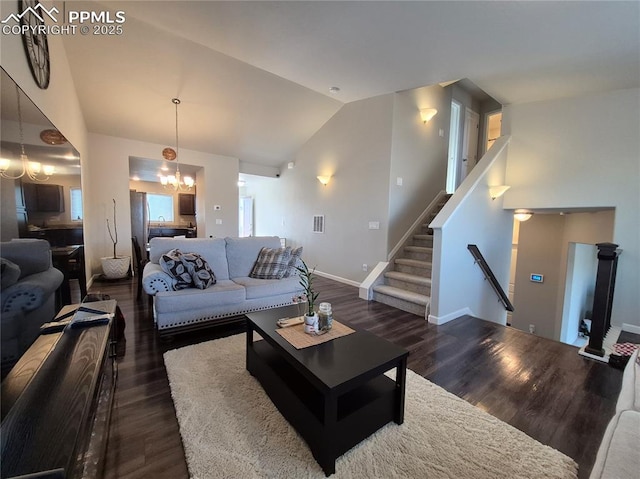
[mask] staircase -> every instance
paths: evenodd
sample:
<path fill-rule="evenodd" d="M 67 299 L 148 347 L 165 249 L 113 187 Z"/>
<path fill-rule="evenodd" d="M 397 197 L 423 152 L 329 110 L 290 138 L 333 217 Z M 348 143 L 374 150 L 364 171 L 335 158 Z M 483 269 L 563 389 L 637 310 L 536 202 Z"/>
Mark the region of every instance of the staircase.
<path fill-rule="evenodd" d="M 418 227 L 390 263 L 390 270 L 384 273 L 384 284 L 380 284 L 373 287 L 373 300 L 377 301 L 425 318 L 429 312 L 431 288 L 431 278 L 433 247 L 433 232 L 428 226 L 446 203 L 451 195 L 445 195 L 432 209 L 427 216 L 425 222 Z"/>

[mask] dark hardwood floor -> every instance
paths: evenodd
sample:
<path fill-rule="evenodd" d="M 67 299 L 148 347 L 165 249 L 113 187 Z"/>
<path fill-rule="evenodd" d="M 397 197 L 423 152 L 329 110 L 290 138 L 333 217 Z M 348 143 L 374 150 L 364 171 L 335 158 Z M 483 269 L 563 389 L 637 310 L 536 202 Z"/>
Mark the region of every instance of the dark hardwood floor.
<path fill-rule="evenodd" d="M 359 300 L 356 288 L 323 278 L 317 278 L 317 288 L 321 293 L 320 300 L 332 302 L 334 317 L 354 328 L 368 330 L 410 350 L 408 368 L 515 427 L 541 442 L 561 451 L 577 461 L 581 478 L 587 478 L 607 423 L 613 414 L 622 379 L 622 371 L 579 356 L 576 348 L 471 317 L 462 318 L 440 326 L 431 325 L 423 319 L 381 304 Z M 117 300 L 126 318 L 125 342 L 120 345 L 119 372 L 116 399 L 112 419 L 105 476 L 111 478 L 188 477 L 183 448 L 162 355 L 167 350 L 244 331 L 242 323 L 177 335 L 172 340 L 160 339 L 154 328 L 150 304 L 145 296 L 136 302 L 135 280 L 114 283 L 95 283 L 89 292 L 103 292 Z"/>

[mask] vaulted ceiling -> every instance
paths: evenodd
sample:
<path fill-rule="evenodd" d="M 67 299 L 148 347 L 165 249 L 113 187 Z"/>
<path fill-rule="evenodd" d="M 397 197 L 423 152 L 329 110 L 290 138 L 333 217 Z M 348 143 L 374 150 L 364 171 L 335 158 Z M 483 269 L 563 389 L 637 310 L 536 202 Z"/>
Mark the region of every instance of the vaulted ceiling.
<path fill-rule="evenodd" d="M 237 157 L 246 162 L 280 167 L 346 102 L 466 77 L 503 104 L 527 102 L 640 86 L 640 2 L 525 2 L 450 2 L 314 2 L 114 1 L 96 2 L 66 2 L 66 9 L 124 11 L 126 16 L 122 35 L 67 35 L 64 42 L 88 131 L 174 146 L 175 140 L 175 111 L 171 99 L 179 96 L 180 145 L 184 148 Z M 341 88 L 337 94 L 328 93 L 332 85 Z"/>

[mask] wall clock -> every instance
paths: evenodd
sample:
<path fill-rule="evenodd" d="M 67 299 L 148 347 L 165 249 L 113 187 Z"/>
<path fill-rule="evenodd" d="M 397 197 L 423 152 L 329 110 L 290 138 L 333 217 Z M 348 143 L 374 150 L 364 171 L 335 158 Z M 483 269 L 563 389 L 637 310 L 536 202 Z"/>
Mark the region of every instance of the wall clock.
<path fill-rule="evenodd" d="M 44 25 L 44 21 L 36 14 L 37 10 L 33 9 L 36 5 L 36 0 L 19 0 L 19 10 L 24 13 L 20 21 L 23 27 L 22 39 L 30 69 L 39 88 L 45 89 L 49 86 L 50 74 L 50 61 L 48 43 L 46 33 L 37 30 L 40 25 Z M 28 25 L 29 28 L 23 28 Z"/>

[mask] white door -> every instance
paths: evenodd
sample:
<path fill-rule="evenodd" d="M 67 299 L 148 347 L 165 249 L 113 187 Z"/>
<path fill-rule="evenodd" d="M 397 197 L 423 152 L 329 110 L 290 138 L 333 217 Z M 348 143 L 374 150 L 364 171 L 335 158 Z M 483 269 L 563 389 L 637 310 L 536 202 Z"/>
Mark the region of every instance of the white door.
<path fill-rule="evenodd" d="M 250 197 L 241 197 L 239 203 L 239 236 L 244 237 L 253 236 L 253 199 Z"/>
<path fill-rule="evenodd" d="M 458 185 L 459 159 L 460 158 L 458 145 L 460 138 L 460 119 L 461 105 L 455 101 L 452 101 L 451 107 L 450 130 L 448 156 L 448 164 L 446 186 L 446 191 L 450 194 L 454 193 Z"/>
<path fill-rule="evenodd" d="M 464 135 L 462 159 L 461 176 L 460 181 L 461 183 L 464 179 L 473 168 L 477 162 L 477 152 L 479 128 L 479 114 L 466 107 L 465 112 Z"/>

